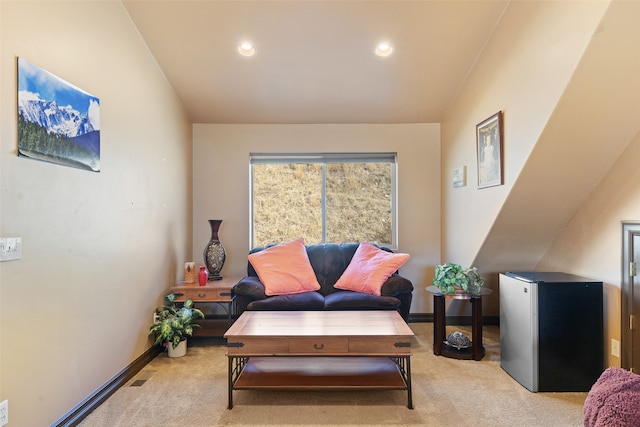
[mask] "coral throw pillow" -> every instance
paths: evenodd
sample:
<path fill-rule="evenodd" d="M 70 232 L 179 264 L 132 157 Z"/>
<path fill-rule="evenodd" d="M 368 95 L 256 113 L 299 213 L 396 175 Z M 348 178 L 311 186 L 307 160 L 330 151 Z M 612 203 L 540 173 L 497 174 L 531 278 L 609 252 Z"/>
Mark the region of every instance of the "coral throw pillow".
<path fill-rule="evenodd" d="M 385 281 L 403 265 L 409 259 L 410 255 L 401 253 L 391 253 L 383 250 L 367 242 L 362 242 L 357 249 L 349 265 L 334 286 L 335 288 L 371 294 L 381 296 L 381 288 Z"/>
<path fill-rule="evenodd" d="M 249 254 L 248 258 L 265 288 L 265 294 L 269 296 L 293 294 L 318 290 L 320 287 L 308 257 L 303 238 L 298 238 L 291 241 L 267 248 L 261 251 Z"/>

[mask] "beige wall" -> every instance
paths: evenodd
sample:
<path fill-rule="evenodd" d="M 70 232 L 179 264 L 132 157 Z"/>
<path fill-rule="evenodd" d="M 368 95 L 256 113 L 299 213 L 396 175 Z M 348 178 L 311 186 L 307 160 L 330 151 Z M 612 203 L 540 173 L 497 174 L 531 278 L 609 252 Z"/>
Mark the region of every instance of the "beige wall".
<path fill-rule="evenodd" d="M 376 125 L 194 125 L 193 130 L 179 102 L 118 1 L 29 2 L 1 0 L 0 9 L 0 235 L 23 237 L 23 260 L 0 263 L 0 401 L 9 399 L 12 425 L 49 425 L 97 389 L 149 347 L 147 332 L 152 311 L 169 285 L 182 277 L 181 264 L 187 260 L 202 261 L 202 252 L 210 234 L 207 219 L 224 219 L 220 235 L 229 256 L 223 275 L 244 275 L 249 239 L 249 153 L 263 151 L 397 151 L 399 156 L 399 250 L 413 255 L 402 271 L 416 285 L 412 313 L 431 313 L 431 297 L 424 292 L 432 277 L 434 266 L 442 261 L 473 262 L 539 140 L 596 30 L 609 2 L 512 2 L 473 71 L 440 124 Z M 16 157 L 16 57 L 21 56 L 101 98 L 102 146 L 102 172 L 97 174 Z M 535 268 L 542 270 L 565 266 L 571 272 L 599 278 L 606 282 L 607 338 L 619 338 L 620 219 L 640 219 L 637 168 L 639 144 L 637 136 Z M 475 124 L 499 110 L 505 111 L 505 186 L 476 190 Z M 451 170 L 467 165 L 468 186 L 452 189 Z"/>
<path fill-rule="evenodd" d="M 198 124 L 194 127 L 194 218 L 193 253 L 200 257 L 210 235 L 207 219 L 222 219 L 220 238 L 227 252 L 227 260 L 222 275 L 245 275 L 249 245 L 249 153 L 254 152 L 352 152 L 365 151 L 398 153 L 398 203 L 399 251 L 410 253 L 412 257 L 402 269 L 402 274 L 413 281 L 415 288 L 412 312 L 422 313 L 431 312 L 431 299 L 425 296 L 425 286 L 432 276 L 434 267 L 440 258 L 439 178 L 440 174 L 439 124 L 375 125 L 230 125 Z"/>
<path fill-rule="evenodd" d="M 610 365 L 619 365 L 619 359 L 610 356 L 610 338 L 620 338 L 620 286 L 621 220 L 640 219 L 638 190 L 627 189 L 637 166 L 637 133 L 640 126 L 640 55 L 633 55 L 640 41 L 640 28 L 637 24 L 640 3 L 620 1 L 603 2 L 512 2 L 466 84 L 442 124 L 443 180 L 455 166 L 469 163 L 472 186 L 455 190 L 443 184 L 443 257 L 462 263 L 476 263 L 489 277 L 488 286 L 497 289 L 497 272 L 513 270 L 559 270 L 605 281 L 605 360 Z M 475 189 L 475 124 L 499 109 L 505 112 L 505 182 L 503 186 L 479 190 Z M 499 298 L 485 298 L 485 314 L 498 314 Z M 625 163 L 635 155 L 635 166 Z"/>
<path fill-rule="evenodd" d="M 552 141 L 564 139 L 575 142 L 570 160 L 563 163 L 577 166 L 573 170 L 585 170 L 598 181 L 596 186 L 582 185 L 580 191 L 586 200 L 555 233 L 547 251 L 536 266 L 536 270 L 562 270 L 604 281 L 605 349 L 605 360 L 609 366 L 620 366 L 622 360 L 611 355 L 611 339 L 621 340 L 621 310 L 622 230 L 621 221 L 640 220 L 640 190 L 638 186 L 638 160 L 640 156 L 640 55 L 637 48 L 640 43 L 640 3 L 615 1 L 608 9 L 563 98 L 567 98 L 569 102 L 561 102 L 545 133 L 553 135 Z M 560 120 L 569 116 L 579 123 L 563 132 L 557 131 L 569 120 Z M 554 153 L 553 161 L 563 160 L 558 150 L 546 147 L 547 157 Z M 536 155 L 546 149 L 536 147 Z M 583 129 L 583 133 L 576 135 L 575 129 Z M 583 93 L 582 98 L 572 94 L 576 92 Z"/>
<path fill-rule="evenodd" d="M 531 270 L 543 252 L 545 242 L 538 241 L 549 226 L 549 220 L 540 215 L 531 221 L 531 210 L 505 215 L 497 221 L 507 199 L 515 194 L 526 198 L 533 196 L 529 190 L 518 192 L 514 186 L 564 92 L 607 6 L 606 2 L 511 2 L 466 84 L 442 124 L 443 174 L 460 163 L 469 164 L 470 185 L 462 189 L 443 188 L 443 254 L 445 258 L 465 265 L 476 264 L 487 279 L 487 286 L 497 290 L 497 273 L 514 269 Z M 477 177 L 475 135 L 475 125 L 500 109 L 504 114 L 504 186 L 476 189 Z M 499 298 L 485 298 L 485 314 L 497 315 L 499 311 Z M 514 229 L 534 232 L 534 236 L 516 236 Z M 491 250 L 483 251 L 486 242 L 495 243 Z M 537 164 L 537 171 L 545 170 L 545 161 Z M 531 253 L 531 248 L 542 250 L 540 254 Z M 534 191 L 542 190 L 541 186 L 534 186 Z M 528 260 L 530 265 L 522 266 Z"/>
<path fill-rule="evenodd" d="M 514 185 L 564 91 L 606 8 L 606 2 L 511 2 L 464 86 L 442 121 L 442 246 L 443 262 L 455 262 L 464 266 L 476 265 L 487 280 L 487 287 L 497 290 L 498 272 L 516 269 L 527 270 L 517 264 L 514 260 L 531 258 L 526 251 L 535 241 L 522 244 L 527 239 L 514 239 L 513 229 L 500 235 L 496 233 L 496 220 L 507 198 L 513 191 Z M 477 189 L 477 172 L 476 125 L 499 110 L 504 113 L 504 185 L 481 189 Z M 534 230 L 543 219 L 529 220 L 530 211 L 508 216 L 501 224 L 512 224 L 519 229 Z M 451 188 L 450 179 L 454 167 L 467 165 L 468 186 L 460 188 Z M 499 316 L 499 297 L 490 297 L 483 300 L 484 315 Z M 479 253 L 489 237 L 498 240 L 496 247 L 485 253 Z M 467 306 L 456 304 L 450 308 L 449 314 L 462 314 L 470 312 Z M 495 260 L 506 260 L 501 265 L 495 265 Z"/>
<path fill-rule="evenodd" d="M 0 263 L 0 401 L 8 398 L 11 426 L 48 426 L 104 384 L 151 346 L 147 334 L 153 310 L 170 284 L 182 274 L 181 264 L 191 256 L 191 125 L 175 95 L 119 2 L 108 1 L 88 2 L 26 2 L 0 1 L 0 168 L 1 236 L 21 236 L 23 244 L 22 260 Z M 22 57 L 93 94 L 101 99 L 101 173 L 95 173 L 17 157 L 16 125 L 17 57 Z"/>
<path fill-rule="evenodd" d="M 566 87 L 606 8 L 606 2 L 555 2 L 511 2 L 460 93 L 442 121 L 443 243 L 442 247 L 443 261 L 451 261 L 466 265 L 473 263 L 501 208 Z M 504 111 L 504 185 L 477 190 L 476 143 L 475 129 L 477 124 L 498 111 Z M 468 186 L 454 189 L 449 183 L 453 168 L 464 165 L 468 167 Z"/>
<path fill-rule="evenodd" d="M 621 296 L 620 292 L 622 251 L 622 228 L 621 221 L 628 220 L 640 221 L 640 170 L 637 163 L 640 158 L 640 133 L 638 133 L 582 208 L 571 220 L 557 238 L 535 269 L 550 271 L 562 271 L 569 265 L 572 273 L 595 278 L 604 282 L 605 325 L 605 347 L 609 366 L 620 366 L 620 359 L 610 355 L 610 339 L 621 340 Z"/>

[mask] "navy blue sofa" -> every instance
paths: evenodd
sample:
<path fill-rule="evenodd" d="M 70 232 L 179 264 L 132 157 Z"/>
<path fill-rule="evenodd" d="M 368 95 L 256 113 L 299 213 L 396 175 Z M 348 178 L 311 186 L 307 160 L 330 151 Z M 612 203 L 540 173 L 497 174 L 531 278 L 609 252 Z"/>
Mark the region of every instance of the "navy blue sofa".
<path fill-rule="evenodd" d="M 381 288 L 381 296 L 337 289 L 333 286 L 344 272 L 358 247 L 359 243 L 348 243 L 346 244 L 314 244 L 305 246 L 309 260 L 321 287 L 320 290 L 288 295 L 266 296 L 264 287 L 250 262 L 248 264 L 247 276 L 240 280 L 233 288 L 235 296 L 237 314 L 239 315 L 246 310 L 395 310 L 407 321 L 412 299 L 413 286 L 410 280 L 403 277 L 397 272 L 388 278 Z M 261 251 L 273 245 L 255 248 L 250 253 Z M 391 253 L 389 248 L 379 247 Z"/>

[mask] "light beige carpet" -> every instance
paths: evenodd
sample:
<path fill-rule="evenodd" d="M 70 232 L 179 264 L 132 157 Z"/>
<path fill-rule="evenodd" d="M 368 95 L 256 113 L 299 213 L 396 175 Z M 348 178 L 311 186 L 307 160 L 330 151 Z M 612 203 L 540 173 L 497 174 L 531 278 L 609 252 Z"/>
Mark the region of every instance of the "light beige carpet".
<path fill-rule="evenodd" d="M 199 338 L 191 341 L 187 356 L 171 360 L 165 353 L 158 356 L 135 377 L 80 423 L 82 427 L 146 426 L 324 426 L 329 425 L 352 426 L 510 426 L 544 427 L 583 426 L 582 409 L 587 393 L 530 393 L 500 368 L 498 326 L 484 326 L 484 342 L 487 354 L 482 361 L 464 361 L 435 356 L 432 352 L 433 323 L 409 323 L 416 336 L 412 345 L 413 410 L 408 409 L 406 391 L 272 391 L 242 390 L 234 392 L 234 409 L 227 410 L 227 363 L 224 340 Z M 449 326 L 447 332 L 458 330 L 470 335 L 469 328 Z"/>

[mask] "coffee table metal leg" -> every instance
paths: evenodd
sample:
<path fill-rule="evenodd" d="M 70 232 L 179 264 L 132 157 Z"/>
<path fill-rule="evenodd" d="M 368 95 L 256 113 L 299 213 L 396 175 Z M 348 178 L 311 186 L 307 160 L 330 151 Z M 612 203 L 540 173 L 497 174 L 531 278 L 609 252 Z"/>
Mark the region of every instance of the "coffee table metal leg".
<path fill-rule="evenodd" d="M 410 356 L 400 356 L 392 358 L 400 372 L 405 385 L 405 389 L 407 390 L 407 399 L 408 401 L 407 406 L 409 409 L 413 409 L 412 394 L 411 375 L 410 360 Z"/>
<path fill-rule="evenodd" d="M 410 362 L 410 356 L 406 356 L 408 357 L 405 357 L 406 361 L 406 380 L 408 399 L 408 408 L 413 410 L 412 395 L 411 371 Z"/>
<path fill-rule="evenodd" d="M 232 396 L 233 390 L 233 357 L 229 355 L 228 360 L 228 408 L 229 410 L 233 408 L 233 394 Z"/>
<path fill-rule="evenodd" d="M 242 374 L 249 360 L 249 357 L 240 356 L 228 356 L 228 409 L 233 409 L 233 391 L 235 388 L 238 380 Z"/>

